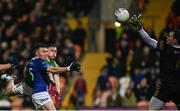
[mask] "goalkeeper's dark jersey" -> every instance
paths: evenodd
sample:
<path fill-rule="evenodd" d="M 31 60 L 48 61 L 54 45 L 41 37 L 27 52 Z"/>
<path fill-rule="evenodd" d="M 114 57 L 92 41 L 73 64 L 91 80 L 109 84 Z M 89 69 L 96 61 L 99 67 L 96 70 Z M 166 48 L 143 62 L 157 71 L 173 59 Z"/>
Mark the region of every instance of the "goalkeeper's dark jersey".
<path fill-rule="evenodd" d="M 166 41 L 161 40 L 158 42 L 158 46 L 157 49 L 160 53 L 160 75 L 162 83 L 168 83 L 170 86 L 170 84 L 175 85 L 173 84 L 178 85 L 177 83 L 179 83 L 180 85 L 180 48 L 176 48 L 169 45 L 165 42 Z"/>

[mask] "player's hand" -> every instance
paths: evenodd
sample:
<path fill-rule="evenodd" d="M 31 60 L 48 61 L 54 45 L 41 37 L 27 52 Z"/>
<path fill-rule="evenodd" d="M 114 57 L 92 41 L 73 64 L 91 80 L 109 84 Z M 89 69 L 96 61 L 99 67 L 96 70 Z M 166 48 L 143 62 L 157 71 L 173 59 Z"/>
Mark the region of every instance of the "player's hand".
<path fill-rule="evenodd" d="M 75 71 L 79 72 L 81 69 L 81 65 L 78 63 L 73 63 L 73 62 L 68 66 L 71 71 Z"/>
<path fill-rule="evenodd" d="M 138 17 L 135 15 L 130 18 L 128 22 L 130 23 L 128 24 L 130 24 L 136 28 L 138 30 L 140 30 L 142 27 L 140 21 L 141 14 L 139 14 Z"/>
<path fill-rule="evenodd" d="M 8 58 L 8 63 L 12 64 L 11 65 L 11 68 L 15 68 L 20 61 L 19 62 L 19 57 L 15 54 L 10 54 L 10 56 Z"/>

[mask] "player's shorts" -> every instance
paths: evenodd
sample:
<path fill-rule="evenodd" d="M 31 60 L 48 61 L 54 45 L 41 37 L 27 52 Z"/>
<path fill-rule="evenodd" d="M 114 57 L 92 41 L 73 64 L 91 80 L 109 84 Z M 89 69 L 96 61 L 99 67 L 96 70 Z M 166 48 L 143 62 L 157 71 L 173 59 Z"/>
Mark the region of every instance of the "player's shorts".
<path fill-rule="evenodd" d="M 36 108 L 37 109 L 41 108 L 41 106 L 49 102 L 52 102 L 50 96 L 48 92 L 45 91 L 43 92 L 36 93 L 32 95 L 32 101 Z"/>
<path fill-rule="evenodd" d="M 23 82 L 20 82 L 20 83 L 13 86 L 12 89 L 13 93 L 18 94 L 30 96 L 32 95 L 33 89 L 27 85 Z"/>
<path fill-rule="evenodd" d="M 156 87 L 156 92 L 155 90 L 154 97 L 155 97 L 164 102 L 168 102 L 172 100 L 176 105 L 180 104 L 180 84 L 178 87 L 178 84 L 173 85 L 171 84 L 159 83 Z"/>
<path fill-rule="evenodd" d="M 60 105 L 61 103 L 61 99 L 57 91 L 57 89 L 55 85 L 52 85 L 50 82 L 48 91 L 51 97 L 54 97 L 55 103 L 56 105 Z"/>

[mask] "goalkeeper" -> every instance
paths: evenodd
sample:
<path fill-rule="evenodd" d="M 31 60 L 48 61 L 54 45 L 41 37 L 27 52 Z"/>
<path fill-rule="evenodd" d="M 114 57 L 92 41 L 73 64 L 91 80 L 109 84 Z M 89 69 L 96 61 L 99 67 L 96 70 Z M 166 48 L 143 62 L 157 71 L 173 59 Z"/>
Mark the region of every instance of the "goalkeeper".
<path fill-rule="evenodd" d="M 151 38 L 144 30 L 141 26 L 140 21 L 139 22 L 140 15 L 138 18 L 135 14 L 134 16 L 130 18 L 129 23 L 130 24 L 136 28 L 136 29 L 139 33 L 144 41 L 151 46 L 157 50 L 160 54 L 160 80 L 161 82 L 157 85 L 156 90 L 150 101 L 149 105 L 149 109 L 152 110 L 160 110 L 165 103 L 171 100 L 175 103 L 178 109 L 180 109 L 180 30 L 175 29 L 175 30 L 170 31 L 166 37 L 167 38 L 158 41 L 154 39 Z"/>

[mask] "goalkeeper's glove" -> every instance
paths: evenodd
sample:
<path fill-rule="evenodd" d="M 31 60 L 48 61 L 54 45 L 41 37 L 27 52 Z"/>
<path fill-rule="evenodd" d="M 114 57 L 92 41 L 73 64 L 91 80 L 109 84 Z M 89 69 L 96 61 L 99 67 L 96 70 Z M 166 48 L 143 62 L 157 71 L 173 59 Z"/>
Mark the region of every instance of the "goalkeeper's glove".
<path fill-rule="evenodd" d="M 73 63 L 73 62 L 66 68 L 71 71 L 75 71 L 79 72 L 81 69 L 81 65 L 78 63 Z"/>
<path fill-rule="evenodd" d="M 138 17 L 135 15 L 129 19 L 129 24 L 130 24 L 136 28 L 138 30 L 140 30 L 142 27 L 140 21 L 140 19 L 141 15 L 139 13 Z"/>
<path fill-rule="evenodd" d="M 12 64 L 11 65 L 11 68 L 15 68 L 19 62 L 19 57 L 15 54 L 10 54 L 10 56 L 8 58 L 8 63 Z"/>

